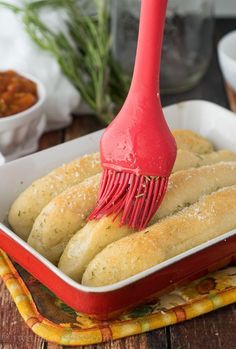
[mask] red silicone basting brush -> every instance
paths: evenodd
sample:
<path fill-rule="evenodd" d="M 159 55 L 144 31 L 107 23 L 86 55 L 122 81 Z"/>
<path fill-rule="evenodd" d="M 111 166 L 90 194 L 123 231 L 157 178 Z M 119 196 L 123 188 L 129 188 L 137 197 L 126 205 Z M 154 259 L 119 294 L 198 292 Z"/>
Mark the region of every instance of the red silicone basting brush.
<path fill-rule="evenodd" d="M 118 115 L 105 131 L 102 137 L 100 145 L 101 161 L 104 170 L 100 188 L 97 206 L 88 219 L 97 219 L 105 215 L 121 213 L 121 224 L 126 224 L 137 229 L 141 229 L 145 227 L 158 208 L 166 191 L 168 180 L 176 158 L 176 146 L 175 141 L 165 121 L 161 105 L 159 93 L 159 76 L 162 41 L 167 0 L 142 0 L 138 44 L 133 77 L 129 93 L 123 106 Z"/>

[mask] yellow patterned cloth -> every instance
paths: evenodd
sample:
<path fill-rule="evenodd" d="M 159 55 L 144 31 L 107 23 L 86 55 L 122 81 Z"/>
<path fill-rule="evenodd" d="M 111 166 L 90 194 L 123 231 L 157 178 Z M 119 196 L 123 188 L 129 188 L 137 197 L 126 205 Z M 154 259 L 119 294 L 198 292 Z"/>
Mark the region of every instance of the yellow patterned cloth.
<path fill-rule="evenodd" d="M 54 342 L 63 345 L 76 345 L 95 344 L 132 335 L 141 333 L 166 326 L 190 319 L 227 305 L 236 302 L 236 265 L 234 264 L 228 267 L 208 275 L 173 291 L 157 299 L 151 303 L 140 306 L 135 309 L 124 314 L 115 320 L 107 321 L 99 321 L 93 320 L 83 314 L 77 312 L 67 306 L 46 288 L 19 266 L 14 264 L 4 252 L 0 250 L 0 274 L 14 301 L 23 319 L 33 332 L 48 341 Z"/>

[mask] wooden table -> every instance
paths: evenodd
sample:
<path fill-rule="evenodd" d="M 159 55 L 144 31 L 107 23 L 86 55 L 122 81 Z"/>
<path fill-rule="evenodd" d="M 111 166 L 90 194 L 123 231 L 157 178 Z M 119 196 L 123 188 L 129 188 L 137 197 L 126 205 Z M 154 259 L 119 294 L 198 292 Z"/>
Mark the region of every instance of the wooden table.
<path fill-rule="evenodd" d="M 83 347 L 86 349 L 139 349 L 190 349 L 206 349 L 210 348 L 219 349 L 236 349 L 236 304 L 227 307 L 192 320 L 145 334 L 134 336 L 102 345 Z M 0 281 L 0 349 L 58 349 L 63 347 L 50 343 L 46 342 L 32 333 L 30 329 L 25 325 L 2 282 Z M 163 106 L 189 99 L 206 99 L 229 108 L 223 80 L 217 62 L 216 51 L 214 51 L 211 63 L 207 73 L 198 86 L 190 91 L 182 94 L 169 96 L 162 96 Z M 47 133 L 41 138 L 39 148 L 44 149 L 63 142 L 70 140 L 101 128 L 101 125 L 90 115 L 81 115 L 74 118 L 71 126 L 65 130 Z M 236 20 L 222 20 L 217 20 L 216 27 L 216 41 L 227 32 L 236 29 Z"/>

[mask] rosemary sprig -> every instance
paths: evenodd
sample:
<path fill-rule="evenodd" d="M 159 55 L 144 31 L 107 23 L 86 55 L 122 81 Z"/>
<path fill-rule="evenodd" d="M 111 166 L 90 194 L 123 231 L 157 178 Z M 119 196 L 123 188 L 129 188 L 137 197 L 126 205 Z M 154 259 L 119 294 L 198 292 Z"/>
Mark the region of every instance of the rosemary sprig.
<path fill-rule="evenodd" d="M 109 32 L 109 23 L 108 0 L 93 0 L 96 14 L 91 16 L 85 14 L 82 7 L 79 5 L 77 0 L 39 0 L 31 1 L 22 1 L 21 7 L 10 4 L 5 1 L 0 1 L 0 6 L 4 6 L 20 16 L 27 32 L 33 41 L 42 49 L 51 53 L 60 65 L 62 71 L 68 78 L 80 93 L 83 99 L 103 122 L 108 123 L 112 120 L 113 116 L 120 107 L 126 95 L 128 89 L 129 81 L 128 77 L 124 75 L 120 67 L 114 60 L 111 54 L 111 40 Z M 67 29 L 67 33 L 55 33 L 41 20 L 40 11 L 50 8 L 63 9 L 67 15 L 68 19 L 66 23 Z"/>

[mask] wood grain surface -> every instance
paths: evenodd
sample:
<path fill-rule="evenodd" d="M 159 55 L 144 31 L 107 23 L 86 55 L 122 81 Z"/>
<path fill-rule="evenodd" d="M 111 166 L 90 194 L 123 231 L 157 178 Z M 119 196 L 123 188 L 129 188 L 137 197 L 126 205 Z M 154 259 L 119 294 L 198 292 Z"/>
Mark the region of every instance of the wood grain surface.
<path fill-rule="evenodd" d="M 95 349 L 203 349 L 236 349 L 236 304 L 223 308 L 195 319 L 166 328 L 150 332 L 146 334 L 138 335 L 100 345 L 94 345 L 74 348 Z M 0 349 L 62 349 L 62 347 L 55 344 L 46 342 L 31 332 L 24 323 L 19 314 L 14 304 L 1 280 L 0 281 Z M 189 99 L 202 99 L 209 100 L 225 107 L 229 107 L 224 84 L 219 68 L 217 59 L 216 50 L 214 49 L 210 66 L 206 74 L 200 83 L 192 90 L 178 95 L 166 96 L 162 96 L 162 100 L 163 106 Z M 45 149 L 52 146 L 86 134 L 103 127 L 92 115 L 80 115 L 74 117 L 72 125 L 66 129 L 61 131 L 51 132 L 44 134 L 39 143 L 39 149 Z M 222 19 L 216 21 L 216 28 L 215 43 L 226 33 L 236 28 L 236 19 Z M 227 90 L 231 108 L 234 109 L 230 96 L 231 91 Z"/>
<path fill-rule="evenodd" d="M 236 91 L 233 90 L 233 89 L 229 84 L 225 83 L 225 87 L 229 103 L 230 107 L 231 110 L 236 113 Z"/>

